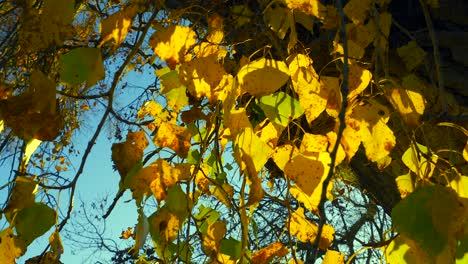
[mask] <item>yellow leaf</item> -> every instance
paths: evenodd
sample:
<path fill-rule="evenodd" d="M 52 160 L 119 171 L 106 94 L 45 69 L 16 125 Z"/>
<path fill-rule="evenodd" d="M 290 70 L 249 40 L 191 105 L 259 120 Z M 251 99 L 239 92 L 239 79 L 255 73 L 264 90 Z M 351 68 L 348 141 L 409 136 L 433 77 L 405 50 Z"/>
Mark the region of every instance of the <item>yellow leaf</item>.
<path fill-rule="evenodd" d="M 306 14 L 314 16 L 320 20 L 324 20 L 327 16 L 327 7 L 322 4 L 321 4 L 319 0 L 286 0 L 286 5 L 287 3 L 288 8 L 306 13 Z"/>
<path fill-rule="evenodd" d="M 316 224 L 310 222 L 305 218 L 304 213 L 304 208 L 299 207 L 296 211 L 292 213 L 289 224 L 290 228 L 289 232 L 302 242 L 307 243 L 307 242 L 314 243 L 317 235 L 318 227 Z M 319 248 L 326 250 L 331 244 L 333 240 L 334 233 L 334 229 L 329 225 L 324 225 L 321 237 L 319 243 Z"/>
<path fill-rule="evenodd" d="M 177 237 L 179 229 L 180 229 L 181 225 L 180 221 L 176 214 L 172 214 L 167 208 L 161 208 L 155 213 L 149 217 L 148 221 L 153 230 L 154 230 L 155 234 L 151 234 L 154 240 L 155 235 L 159 238 L 156 242 L 162 247 L 166 246 L 170 243 Z"/>
<path fill-rule="evenodd" d="M 0 259 L 6 264 L 10 264 L 15 263 L 15 259 L 23 255 L 26 250 L 26 246 L 24 242 L 20 240 L 17 236 L 14 235 L 12 228 L 8 228 L 1 231 L 0 234 Z"/>
<path fill-rule="evenodd" d="M 139 254 L 140 248 L 141 250 L 146 242 L 146 240 L 149 230 L 149 224 L 148 219 L 145 215 L 141 208 L 138 211 L 139 215 L 138 216 L 138 222 L 135 228 L 135 236 L 134 234 L 135 243 L 133 247 L 132 246 L 133 255 L 138 256 Z"/>
<path fill-rule="evenodd" d="M 426 52 L 418 46 L 417 42 L 413 40 L 414 41 L 411 41 L 407 44 L 397 49 L 397 52 L 399 56 L 404 62 L 408 71 L 411 71 L 418 66 L 423 62 L 426 56 Z"/>
<path fill-rule="evenodd" d="M 189 105 L 189 100 L 186 94 L 186 89 L 184 86 L 173 89 L 166 93 L 167 105 L 169 107 L 175 111 L 176 112 L 178 112 L 185 107 Z"/>
<path fill-rule="evenodd" d="M 250 188 L 248 197 L 248 201 L 246 205 L 247 206 L 252 206 L 256 207 L 261 200 L 264 196 L 264 191 L 262 187 L 262 182 L 261 178 L 256 175 L 249 175 L 249 180 Z"/>
<path fill-rule="evenodd" d="M 384 106 L 374 101 L 359 105 L 354 108 L 348 118 L 355 120 L 349 120 L 347 124 L 354 123 L 350 127 L 358 131 L 365 149 L 366 155 L 370 161 L 377 161 L 387 156 L 396 144 L 396 139 L 391 129 L 386 124 L 389 119 L 389 110 Z"/>
<path fill-rule="evenodd" d="M 348 17 L 352 20 L 354 24 L 363 24 L 364 22 L 367 18 L 372 7 L 373 1 L 371 0 L 350 0 L 345 6 L 343 10 L 347 17 Z"/>
<path fill-rule="evenodd" d="M 348 40 L 351 40 L 364 49 L 374 40 L 375 36 L 375 29 L 374 21 L 370 20 L 366 25 L 350 23 L 346 25 L 346 32 Z"/>
<path fill-rule="evenodd" d="M 189 50 L 196 42 L 196 34 L 190 27 L 177 25 L 170 25 L 165 28 L 159 29 L 150 37 L 149 44 L 154 50 L 155 53 L 160 59 L 165 60 L 168 65 L 171 69 L 175 69 L 176 64 L 185 61 L 185 57 Z"/>
<path fill-rule="evenodd" d="M 318 75 L 312 65 L 312 60 L 308 57 L 299 53 L 298 55 L 291 59 L 289 66 L 289 72 L 290 72 L 294 90 L 299 95 L 299 102 L 305 113 L 308 122 L 311 122 L 317 118 L 325 109 L 327 104 L 328 92 L 327 88 L 319 82 Z"/>
<path fill-rule="evenodd" d="M 229 208 L 231 207 L 230 200 L 231 199 L 232 199 L 234 193 L 234 189 L 231 185 L 227 183 L 223 183 L 221 186 L 212 187 L 210 191 L 213 196 L 214 196 L 227 207 Z"/>
<path fill-rule="evenodd" d="M 314 152 L 323 152 L 327 150 L 328 144 L 328 138 L 324 135 L 319 135 L 307 133 L 305 133 L 301 142 L 300 151 L 302 153 L 306 155 L 310 154 Z"/>
<path fill-rule="evenodd" d="M 230 114 L 226 117 L 225 116 L 224 123 L 225 127 L 229 128 L 230 130 L 231 135 L 237 135 L 237 134 L 241 129 L 246 128 L 252 128 L 252 125 L 249 120 L 246 113 L 246 109 L 244 108 L 240 108 L 238 109 L 234 109 L 230 110 Z"/>
<path fill-rule="evenodd" d="M 352 101 L 367 88 L 372 78 L 372 76 L 371 72 L 356 65 L 352 64 L 350 65 L 349 66 L 349 86 L 348 101 Z"/>
<path fill-rule="evenodd" d="M 285 144 L 275 148 L 275 150 L 272 156 L 272 158 L 278 167 L 279 168 L 284 171 L 285 168 L 289 161 L 293 159 L 295 156 L 299 154 L 299 152 L 294 146 L 289 144 Z"/>
<path fill-rule="evenodd" d="M 137 132 L 129 132 L 125 142 L 118 143 L 112 144 L 112 159 L 121 177 L 121 184 L 125 183 L 125 178 L 130 170 L 142 159 L 143 155 L 143 151 L 148 145 L 148 141 L 143 131 Z"/>
<path fill-rule="evenodd" d="M 397 177 L 396 178 L 395 180 L 402 199 L 409 195 L 414 189 L 413 181 L 410 173 L 406 173 L 408 174 L 401 175 Z"/>
<path fill-rule="evenodd" d="M 326 152 L 322 152 L 320 153 L 316 153 L 313 155 L 307 155 L 299 154 L 291 159 L 285 166 L 284 171 L 288 178 L 294 181 L 299 188 L 306 194 L 310 196 L 318 186 L 323 177 L 327 177 L 329 169 L 329 165 L 331 161 L 329 154 Z"/>
<path fill-rule="evenodd" d="M 158 201 L 162 201 L 167 196 L 167 190 L 178 182 L 187 179 L 190 175 L 190 166 L 187 164 L 179 164 L 172 166 L 166 161 L 163 159 L 158 159 L 148 166 L 140 170 L 137 175 L 133 178 L 129 184 L 129 188 L 133 191 L 133 197 L 137 199 L 142 197 L 151 190 L 153 194 Z"/>
<path fill-rule="evenodd" d="M 61 254 L 63 254 L 64 251 L 60 235 L 58 230 L 56 229 L 51 235 L 49 238 L 49 242 L 51 247 L 52 252 L 59 258 Z"/>
<path fill-rule="evenodd" d="M 247 169 L 249 177 L 257 176 L 257 174 L 271 156 L 273 154 L 273 150 L 264 142 L 257 136 L 253 132 L 252 128 L 247 127 L 241 129 L 239 133 L 236 137 L 234 144 L 235 145 L 234 156 L 235 159 L 240 166 L 242 171 Z"/>
<path fill-rule="evenodd" d="M 252 263 L 261 264 L 265 264 L 269 263 L 272 258 L 275 257 L 281 257 L 279 258 L 286 256 L 289 252 L 288 248 L 280 242 L 275 242 L 255 252 L 252 257 Z"/>
<path fill-rule="evenodd" d="M 430 178 L 432 175 L 436 165 L 438 158 L 438 156 L 434 154 L 425 146 L 418 143 L 414 144 L 412 143 L 410 147 L 406 150 L 402 156 L 402 160 L 405 165 L 420 178 L 423 179 Z"/>
<path fill-rule="evenodd" d="M 413 76 L 417 78 L 415 75 L 412 74 L 403 78 L 403 87 L 395 87 L 389 84 L 384 87 L 387 97 L 402 117 L 405 123 L 409 126 L 415 128 L 419 123 L 420 116 L 425 112 L 426 101 L 422 94 L 422 91 L 417 80 Z"/>
<path fill-rule="evenodd" d="M 218 86 L 221 82 L 226 74 L 223 66 L 218 61 L 216 55 L 210 55 L 209 57 L 197 58 L 191 61 L 182 64 L 179 70 L 180 77 L 182 81 L 187 87 L 188 91 L 197 98 L 201 98 L 202 96 L 206 96 L 210 102 L 214 102 L 218 100 L 218 95 L 223 91 L 225 83 L 220 87 Z"/>
<path fill-rule="evenodd" d="M 341 140 L 341 144 L 345 153 L 346 153 L 346 158 L 348 162 L 350 162 L 352 158 L 358 150 L 361 143 L 361 137 L 360 133 L 358 133 L 360 127 L 359 122 L 353 119 L 347 118 L 346 121 L 346 127 L 343 132 L 343 135 Z"/>
<path fill-rule="evenodd" d="M 388 245 L 384 251 L 387 263 L 402 263 L 402 260 L 405 260 L 405 263 L 419 264 L 432 263 L 428 255 L 418 246 L 413 242 L 401 235 L 399 235 Z"/>
<path fill-rule="evenodd" d="M 206 255 L 210 256 L 211 255 L 218 253 L 220 245 L 220 243 L 225 234 L 227 230 L 226 227 L 226 223 L 223 221 L 217 221 L 212 224 L 208 226 L 207 234 L 203 237 L 203 249 Z"/>
<path fill-rule="evenodd" d="M 335 118 L 338 118 L 342 103 L 342 98 L 339 81 L 339 78 L 335 77 L 323 76 L 321 78 L 321 85 L 325 87 L 325 88 L 328 92 L 327 102 L 326 109 L 327 114 Z"/>
<path fill-rule="evenodd" d="M 468 140 L 463 150 L 463 154 L 462 152 L 463 157 L 467 162 L 468 160 Z"/>
<path fill-rule="evenodd" d="M 102 39 L 99 45 L 99 47 L 109 40 L 114 39 L 115 41 L 114 45 L 118 47 L 125 39 L 128 32 L 131 27 L 134 18 L 138 10 L 137 6 L 135 3 L 128 5 L 126 7 L 106 18 L 101 22 L 100 30 Z"/>
<path fill-rule="evenodd" d="M 450 182 L 450 187 L 456 191 L 459 197 L 464 198 L 468 198 L 468 176 L 458 176 Z"/>
<path fill-rule="evenodd" d="M 264 120 L 264 121 L 260 123 L 256 126 L 254 130 L 256 135 L 258 136 L 266 143 L 272 148 L 276 147 L 278 141 L 281 134 L 284 129 L 284 127 L 275 123 L 271 122 L 268 120 Z"/>
<path fill-rule="evenodd" d="M 326 134 L 329 144 L 327 151 L 330 153 L 332 153 L 335 144 L 337 139 L 337 136 L 335 132 L 333 131 L 331 131 Z M 341 143 L 338 147 L 338 150 L 335 159 L 335 166 L 338 166 L 346 157 L 346 152 L 345 152 L 342 144 Z M 343 141 L 343 136 L 342 138 L 342 143 Z"/>
<path fill-rule="evenodd" d="M 239 71 L 237 75 L 240 88 L 244 91 L 249 93 L 254 96 L 261 96 L 273 93 L 285 84 L 289 78 L 289 72 L 286 64 L 282 61 L 277 61 L 275 60 L 262 58 L 244 65 Z"/>
<path fill-rule="evenodd" d="M 176 154 L 183 158 L 187 157 L 188 152 L 191 145 L 190 141 L 191 135 L 187 128 L 175 125 L 167 122 L 161 123 L 153 140 L 156 145 L 163 147 L 167 147 L 171 149 L 176 152 Z"/>
<path fill-rule="evenodd" d="M 343 264 L 345 263 L 344 260 L 345 257 L 341 252 L 329 249 L 329 250 L 326 251 L 325 256 L 323 260 L 322 264 Z"/>

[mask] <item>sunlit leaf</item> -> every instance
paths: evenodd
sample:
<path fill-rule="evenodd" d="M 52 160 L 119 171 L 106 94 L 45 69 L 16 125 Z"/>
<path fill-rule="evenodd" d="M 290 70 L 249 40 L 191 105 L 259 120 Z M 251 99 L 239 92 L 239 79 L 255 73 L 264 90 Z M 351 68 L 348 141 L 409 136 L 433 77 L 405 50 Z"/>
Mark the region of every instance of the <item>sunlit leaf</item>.
<path fill-rule="evenodd" d="M 191 137 L 191 133 L 184 127 L 178 126 L 167 122 L 163 122 L 158 129 L 156 134 L 153 140 L 155 144 L 161 147 L 167 147 L 173 150 L 178 155 L 183 158 L 187 157 L 191 145 L 190 141 Z"/>
<path fill-rule="evenodd" d="M 390 242 L 390 243 L 384 251 L 386 260 L 389 263 L 416 264 L 420 264 L 431 263 L 429 256 L 416 245 L 408 239 L 401 235 Z"/>
<path fill-rule="evenodd" d="M 314 120 L 325 110 L 327 103 L 328 90 L 319 80 L 318 75 L 312 65 L 312 60 L 304 54 L 299 54 L 292 58 L 289 64 L 289 72 L 290 72 L 294 90 L 298 95 L 300 104 L 304 110 L 306 118 L 310 123 Z"/>
<path fill-rule="evenodd" d="M 388 155 L 395 145 L 396 143 L 396 139 L 393 132 L 386 124 L 389 119 L 389 110 L 384 106 L 374 101 L 373 101 L 354 107 L 354 108 L 349 116 L 351 118 L 347 120 L 347 124 L 350 128 L 349 132 L 353 133 L 352 130 L 357 130 L 366 151 L 366 155 L 370 161 L 376 161 L 381 159 Z M 346 152 L 347 150 L 346 145 L 344 147 Z M 353 140 L 350 138 L 346 137 L 346 139 Z"/>
<path fill-rule="evenodd" d="M 272 258 L 275 257 L 281 257 L 279 258 L 286 256 L 289 252 L 288 248 L 280 242 L 275 242 L 255 252 L 252 257 L 252 262 L 255 263 L 261 264 L 265 264 L 269 263 Z"/>
<path fill-rule="evenodd" d="M 302 242 L 307 243 L 307 242 L 314 243 L 317 235 L 318 227 L 316 224 L 312 223 L 305 218 L 303 208 L 299 207 L 296 211 L 292 213 L 290 220 L 290 228 L 289 232 Z M 334 232 L 334 228 L 328 225 L 324 225 L 321 237 L 319 243 L 319 248 L 323 249 L 327 249 L 331 244 L 333 240 Z"/>
<path fill-rule="evenodd" d="M 263 58 L 249 63 L 241 68 L 238 73 L 237 76 L 240 88 L 244 91 L 254 96 L 261 96 L 273 93 L 286 83 L 289 78 L 289 72 L 286 64 L 282 61 L 277 61 L 275 60 Z"/>
<path fill-rule="evenodd" d="M 119 11 L 113 14 L 102 21 L 100 26 L 100 30 L 102 38 L 100 46 L 106 42 L 112 39 L 115 41 L 114 45 L 118 47 L 125 39 L 129 30 L 130 30 L 133 20 L 138 10 L 138 6 L 136 2 L 123 8 Z"/>
<path fill-rule="evenodd" d="M 227 84 L 227 82 L 221 83 L 226 73 L 222 65 L 218 62 L 216 54 L 207 57 L 199 58 L 186 62 L 179 68 L 180 77 L 183 83 L 187 86 L 187 90 L 196 98 L 200 98 L 205 95 L 211 103 L 217 101 L 219 94 L 223 92 L 223 90 Z"/>
<path fill-rule="evenodd" d="M 277 124 L 281 125 L 285 127 L 293 120 L 297 118 L 302 115 L 304 111 L 298 101 L 287 94 L 281 91 L 270 95 L 262 96 L 259 101 L 259 105 L 262 109 L 267 117 L 273 122 Z"/>
<path fill-rule="evenodd" d="M 402 160 L 405 165 L 420 178 L 430 178 L 435 168 L 436 163 L 438 158 L 435 154 L 431 153 L 427 147 L 418 143 L 412 145 L 403 153 Z"/>
<path fill-rule="evenodd" d="M 406 173 L 408 174 L 401 175 L 397 177 L 396 176 L 395 182 L 396 180 L 397 187 L 400 193 L 402 199 L 403 198 L 404 198 L 410 194 L 414 189 L 413 181 L 411 175 L 411 173 Z"/>
<path fill-rule="evenodd" d="M 101 50 L 98 48 L 92 48 L 84 47 L 82 48 L 76 48 L 65 54 L 60 56 L 59 60 L 60 76 L 61 81 L 72 86 L 79 85 L 86 81 L 87 88 L 92 86 L 105 77 L 105 74 L 101 54 Z"/>
<path fill-rule="evenodd" d="M 326 251 L 325 256 L 323 260 L 322 264 L 342 264 L 346 263 L 344 261 L 345 255 L 338 251 L 332 250 L 330 249 Z"/>
<path fill-rule="evenodd" d="M 15 259 L 23 255 L 26 250 L 26 246 L 22 240 L 15 236 L 12 228 L 8 228 L 0 231 L 0 258 L 4 263 L 8 264 L 15 263 Z"/>
<path fill-rule="evenodd" d="M 303 138 L 301 142 L 300 151 L 301 153 L 305 154 L 309 154 L 315 152 L 323 152 L 327 150 L 328 144 L 328 140 L 327 136 L 323 135 L 319 135 L 315 134 L 305 133 Z"/>
<path fill-rule="evenodd" d="M 203 249 L 206 255 L 211 255 L 219 252 L 220 244 L 223 237 L 227 230 L 226 227 L 226 222 L 222 221 L 218 221 L 211 224 L 208 227 L 208 229 L 206 234 L 203 238 Z"/>
<path fill-rule="evenodd" d="M 256 176 L 257 174 L 271 156 L 273 151 L 270 147 L 257 136 L 253 132 L 252 128 L 243 128 L 237 136 L 235 140 L 235 151 L 234 156 L 237 162 L 240 166 L 242 170 L 247 170 L 249 172 L 249 176 Z"/>
<path fill-rule="evenodd" d="M 317 187 L 324 176 L 328 175 L 329 167 L 331 160 L 329 155 L 326 151 L 312 155 L 307 155 L 300 154 L 292 158 L 285 166 L 284 171 L 288 178 L 294 181 L 301 190 L 307 195 L 311 195 Z"/>
<path fill-rule="evenodd" d="M 353 64 L 349 65 L 349 86 L 348 101 L 352 101 L 367 88 L 372 78 L 372 75 L 370 71 Z"/>
<path fill-rule="evenodd" d="M 42 203 L 35 203 L 30 206 L 25 208 L 18 212 L 15 218 L 14 225 L 19 238 L 20 238 L 28 245 L 37 238 L 42 235 L 46 232 L 55 224 L 56 220 L 56 212 L 52 209 L 46 205 Z"/>
<path fill-rule="evenodd" d="M 251 128 L 252 130 L 252 125 L 247 116 L 245 108 L 240 108 L 238 109 L 234 109 L 230 110 L 229 115 L 224 118 L 224 123 L 225 127 L 229 128 L 230 130 L 231 135 L 235 135 L 240 132 L 241 129 L 246 128 Z"/>
<path fill-rule="evenodd" d="M 186 26 L 176 25 L 172 24 L 164 28 L 160 28 L 150 37 L 149 44 L 154 50 L 155 53 L 160 59 L 165 60 L 168 65 L 171 69 L 175 69 L 175 65 L 179 63 L 185 61 L 185 57 L 189 50 L 196 42 L 196 34 L 191 28 Z"/>

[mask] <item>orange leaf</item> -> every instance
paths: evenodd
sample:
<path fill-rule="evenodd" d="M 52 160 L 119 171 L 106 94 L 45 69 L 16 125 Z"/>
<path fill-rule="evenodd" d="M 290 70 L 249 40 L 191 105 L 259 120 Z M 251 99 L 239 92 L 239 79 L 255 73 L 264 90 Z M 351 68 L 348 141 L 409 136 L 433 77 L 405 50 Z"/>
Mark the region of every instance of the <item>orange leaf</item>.
<path fill-rule="evenodd" d="M 274 257 L 283 257 L 287 255 L 289 251 L 287 247 L 280 242 L 275 242 L 255 252 L 252 257 L 252 261 L 253 263 L 262 264 L 267 264 Z"/>
<path fill-rule="evenodd" d="M 189 149 L 191 145 L 190 141 L 191 135 L 187 128 L 175 125 L 167 122 L 162 122 L 153 140 L 156 145 L 163 147 L 167 147 L 171 149 L 176 152 L 176 154 L 183 158 L 187 157 Z"/>

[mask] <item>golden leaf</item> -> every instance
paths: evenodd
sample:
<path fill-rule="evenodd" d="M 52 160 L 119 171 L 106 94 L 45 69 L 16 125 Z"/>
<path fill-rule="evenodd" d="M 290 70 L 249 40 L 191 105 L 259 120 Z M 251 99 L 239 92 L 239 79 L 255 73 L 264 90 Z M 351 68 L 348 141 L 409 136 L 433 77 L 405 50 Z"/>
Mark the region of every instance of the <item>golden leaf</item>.
<path fill-rule="evenodd" d="M 299 188 L 307 195 L 312 195 L 312 194 L 319 184 L 322 178 L 328 176 L 329 166 L 331 160 L 328 152 L 322 152 L 320 153 L 316 153 L 313 155 L 307 155 L 299 154 L 291 159 L 285 166 L 284 171 L 288 178 L 294 181 Z"/>
<path fill-rule="evenodd" d="M 167 122 L 161 123 L 153 140 L 156 145 L 163 147 L 167 147 L 171 149 L 176 152 L 176 154 L 183 158 L 187 157 L 188 152 L 191 145 L 190 141 L 191 135 L 187 128 L 175 125 Z"/>
<path fill-rule="evenodd" d="M 129 187 L 132 191 L 133 197 L 137 199 L 142 197 L 151 190 L 153 194 L 158 201 L 162 201 L 167 196 L 167 190 L 178 182 L 190 178 L 190 166 L 187 164 L 179 164 L 172 166 L 166 161 L 163 159 L 158 159 L 148 166 L 140 170 L 137 175 L 133 178 L 129 184 Z"/>
<path fill-rule="evenodd" d="M 425 146 L 418 143 L 414 144 L 412 143 L 408 149 L 403 153 L 402 158 L 403 163 L 415 174 L 422 179 L 430 178 L 434 172 L 438 158 L 438 156 L 434 154 Z"/>
<path fill-rule="evenodd" d="M 190 27 L 177 25 L 169 25 L 168 27 L 159 29 L 150 37 L 149 44 L 153 48 L 155 53 L 160 59 L 165 60 L 168 65 L 171 69 L 175 69 L 176 64 L 185 61 L 185 57 L 189 50 L 196 42 L 196 34 Z"/>
<path fill-rule="evenodd" d="M 49 238 L 49 242 L 51 247 L 52 252 L 57 256 L 59 257 L 62 253 L 63 255 L 64 249 L 62 243 L 62 242 L 59 231 L 56 229 L 51 235 Z"/>
<path fill-rule="evenodd" d="M 389 119 L 389 110 L 384 106 L 374 101 L 355 106 L 349 116 L 350 120 L 346 124 L 355 123 L 349 126 L 358 131 L 366 152 L 366 155 L 370 161 L 377 161 L 387 156 L 396 144 L 396 139 L 391 129 L 386 124 Z M 344 146 L 346 151 L 346 147 Z"/>
<path fill-rule="evenodd" d="M 410 172 L 406 174 L 402 175 L 396 177 L 395 182 L 396 180 L 397 187 L 400 193 L 401 198 L 403 199 L 407 196 L 412 192 L 414 191 L 414 187 Z"/>
<path fill-rule="evenodd" d="M 415 128 L 419 123 L 420 116 L 425 112 L 426 101 L 422 94 L 422 91 L 419 86 L 417 81 L 411 75 L 403 77 L 403 87 L 395 87 L 389 84 L 384 86 L 385 91 L 387 97 L 402 117 L 405 123 L 409 126 Z"/>
<path fill-rule="evenodd" d="M 323 135 L 319 135 L 307 133 L 305 133 L 301 142 L 300 151 L 302 153 L 306 155 L 310 154 L 313 152 L 323 152 L 327 150 L 328 144 L 328 140 L 327 136 Z"/>
<path fill-rule="evenodd" d="M 125 39 L 128 32 L 131 27 L 134 18 L 138 11 L 138 6 L 136 3 L 132 3 L 119 11 L 106 18 L 101 22 L 100 29 L 102 39 L 98 47 L 102 46 L 106 42 L 112 39 L 116 40 L 115 41 L 114 45 L 119 46 Z"/>
<path fill-rule="evenodd" d="M 348 101 L 350 102 L 352 101 L 367 88 L 372 78 L 372 76 L 371 72 L 356 65 L 352 64 L 350 65 L 349 66 L 349 86 Z"/>
<path fill-rule="evenodd" d="M 462 152 L 463 157 L 467 162 L 468 160 L 468 140 L 463 150 L 463 154 Z"/>
<path fill-rule="evenodd" d="M 218 61 L 216 55 L 210 55 L 209 57 L 197 58 L 181 65 L 179 72 L 181 80 L 187 87 L 187 89 L 191 94 L 197 98 L 201 98 L 202 96 L 206 96 L 210 102 L 214 102 L 218 100 L 218 96 L 223 90 L 225 86 L 218 87 L 226 73 L 222 65 Z"/>
<path fill-rule="evenodd" d="M 322 264 L 343 264 L 345 263 L 344 260 L 345 257 L 341 252 L 329 249 L 329 250 L 326 251 L 325 256 L 323 260 Z"/>
<path fill-rule="evenodd" d="M 233 198 L 234 190 L 234 189 L 231 185 L 227 183 L 224 183 L 220 186 L 218 186 L 211 188 L 210 193 L 214 196 L 227 207 L 229 208 L 231 207 L 230 200 L 231 199 Z"/>
<path fill-rule="evenodd" d="M 166 245 L 170 243 L 177 237 L 179 229 L 180 229 L 181 225 L 180 221 L 177 215 L 173 214 L 167 209 L 163 207 L 155 213 L 148 218 L 149 224 L 159 237 L 160 241 L 154 241 L 163 244 L 161 245 Z M 152 234 L 154 240 L 154 235 L 152 232 Z"/>
<path fill-rule="evenodd" d="M 289 224 L 290 228 L 289 232 L 302 242 L 307 243 L 307 242 L 314 243 L 317 235 L 318 227 L 316 224 L 310 222 L 305 218 L 304 213 L 304 208 L 299 207 L 296 211 L 292 213 Z M 334 233 L 334 229 L 329 225 L 324 225 L 321 237 L 319 243 L 319 248 L 326 250 L 331 244 L 333 240 Z"/>
<path fill-rule="evenodd" d="M 268 120 L 264 120 L 264 121 L 260 123 L 256 126 L 254 130 L 256 135 L 260 137 L 265 143 L 267 143 L 270 147 L 275 148 L 281 134 L 284 129 L 284 127 L 275 123 L 271 122 Z"/>
<path fill-rule="evenodd" d="M 305 193 L 301 188 L 295 185 L 291 185 L 290 192 L 291 196 L 295 198 L 299 202 L 303 204 L 306 209 L 315 214 L 319 214 L 318 207 L 319 203 L 320 203 L 323 186 L 323 182 L 328 175 L 323 175 L 320 182 L 310 195 Z M 330 182 L 327 188 L 326 197 L 330 197 L 331 193 L 333 189 L 333 182 Z"/>
<path fill-rule="evenodd" d="M 382 54 L 386 54 L 388 47 L 388 41 L 390 33 L 390 29 L 392 24 L 392 16 L 389 12 L 384 12 L 379 14 L 378 19 L 379 23 L 379 27 L 375 29 L 375 32 L 374 47 L 378 47 L 378 48 Z"/>
<path fill-rule="evenodd" d="M 125 142 L 118 143 L 112 144 L 112 159 L 121 177 L 121 184 L 125 183 L 125 178 L 130 170 L 142 159 L 143 155 L 143 151 L 149 144 L 143 131 L 137 132 L 129 132 Z"/>
<path fill-rule="evenodd" d="M 0 259 L 6 263 L 15 263 L 15 259 L 23 255 L 26 250 L 26 246 L 24 242 L 20 240 L 17 236 L 15 236 L 12 228 L 7 228 L 7 229 L 0 231 Z"/>
<path fill-rule="evenodd" d="M 249 120 L 246 113 L 246 109 L 244 108 L 240 108 L 238 109 L 234 109 L 230 110 L 230 114 L 229 115 L 225 117 L 224 122 L 225 127 L 229 128 L 231 135 L 237 135 L 241 129 L 246 128 L 252 128 L 252 125 Z"/>
<path fill-rule="evenodd" d="M 282 61 L 277 61 L 275 60 L 262 58 L 242 66 L 237 75 L 239 83 L 240 89 L 254 96 L 261 96 L 273 93 L 285 84 L 289 78 L 289 72 L 286 64 Z"/>
<path fill-rule="evenodd" d="M 273 161 L 275 162 L 278 167 L 279 168 L 284 171 L 285 168 L 289 161 L 293 159 L 295 156 L 299 154 L 299 152 L 294 146 L 289 144 L 285 144 L 275 148 L 274 152 L 272 156 Z"/>
<path fill-rule="evenodd" d="M 318 78 L 318 75 L 312 65 L 312 61 L 309 57 L 299 54 L 291 60 L 289 67 L 289 72 L 290 72 L 294 90 L 299 95 L 299 102 L 305 113 L 308 122 L 311 122 L 317 118 L 325 109 L 327 105 L 328 91 L 326 87 L 322 85 Z"/>
<path fill-rule="evenodd" d="M 280 242 L 275 242 L 255 252 L 252 257 L 252 263 L 261 264 L 267 264 L 274 257 L 282 257 L 286 256 L 289 252 L 288 248 Z"/>
<path fill-rule="evenodd" d="M 235 159 L 243 171 L 247 169 L 249 177 L 256 177 L 257 174 L 271 156 L 273 154 L 273 150 L 264 142 L 257 136 L 253 132 L 252 128 L 246 127 L 247 128 L 242 128 L 236 137 L 234 144 L 235 145 L 234 156 Z"/>
<path fill-rule="evenodd" d="M 329 144 L 329 146 L 327 150 L 330 153 L 332 153 L 335 144 L 337 139 L 337 134 L 333 131 L 331 131 L 326 134 Z M 341 143 L 338 147 L 338 150 L 335 159 L 335 166 L 338 166 L 346 157 L 346 152 L 345 152 L 342 144 Z M 343 141 L 343 136 L 342 138 L 342 143 Z"/>
<path fill-rule="evenodd" d="M 226 223 L 223 221 L 217 221 L 208 226 L 207 234 L 203 237 L 203 249 L 206 255 L 210 256 L 211 255 L 218 253 L 220 245 L 220 243 L 225 234 L 227 230 L 226 227 Z"/>

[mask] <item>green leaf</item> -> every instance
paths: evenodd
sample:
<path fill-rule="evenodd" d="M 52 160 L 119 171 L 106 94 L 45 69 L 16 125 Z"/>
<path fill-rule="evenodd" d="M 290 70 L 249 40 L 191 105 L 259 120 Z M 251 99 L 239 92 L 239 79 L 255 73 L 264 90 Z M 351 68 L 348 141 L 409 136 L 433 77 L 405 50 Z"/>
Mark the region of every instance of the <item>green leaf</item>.
<path fill-rule="evenodd" d="M 76 48 L 65 54 L 60 56 L 59 60 L 60 76 L 60 80 L 65 83 L 74 86 L 79 85 L 86 81 L 87 87 L 92 86 L 105 77 L 105 74 L 101 54 L 101 50 L 98 48 L 90 48 L 84 47 L 82 48 Z"/>
<path fill-rule="evenodd" d="M 449 189 L 438 185 L 418 188 L 407 197 L 396 205 L 392 211 L 392 221 L 395 228 L 398 232 L 413 240 L 430 256 L 434 257 L 443 251 L 449 241 L 450 237 L 454 236 L 457 231 L 450 228 L 456 226 L 456 222 L 461 219 L 463 210 L 458 202 L 456 193 Z"/>
<path fill-rule="evenodd" d="M 281 91 L 271 95 L 267 95 L 260 98 L 260 102 L 259 105 L 269 120 L 275 123 L 284 127 L 288 125 L 290 121 L 297 118 L 303 114 L 304 112 L 303 108 L 300 106 L 299 101 L 293 98 L 287 94 Z"/>
<path fill-rule="evenodd" d="M 235 260 L 239 259 L 241 254 L 242 244 L 241 242 L 230 237 L 229 239 L 223 239 L 221 242 L 221 244 L 220 249 L 221 253 L 225 254 L 229 256 L 233 259 Z"/>
<path fill-rule="evenodd" d="M 200 154 L 198 150 L 196 149 L 190 149 L 187 158 L 187 163 L 190 164 L 194 165 L 198 163 L 199 156 Z"/>
<path fill-rule="evenodd" d="M 170 212 L 178 216 L 181 221 L 183 221 L 188 215 L 187 209 L 191 207 L 191 202 L 187 197 L 187 196 L 183 191 L 180 186 L 176 184 L 167 190 L 166 202 L 165 206 L 169 211 Z"/>
<path fill-rule="evenodd" d="M 204 207 L 202 204 L 199 208 L 199 212 L 195 217 L 199 222 L 199 229 L 202 234 L 205 235 L 207 234 L 208 226 L 215 222 L 219 219 L 220 215 L 220 213 L 213 209 L 209 207 Z"/>
<path fill-rule="evenodd" d="M 19 238 L 21 238 L 28 245 L 38 237 L 42 235 L 48 231 L 54 224 L 56 220 L 56 213 L 53 209 L 42 203 L 34 203 L 32 206 L 25 208 L 18 213 L 15 218 L 15 227 Z"/>

